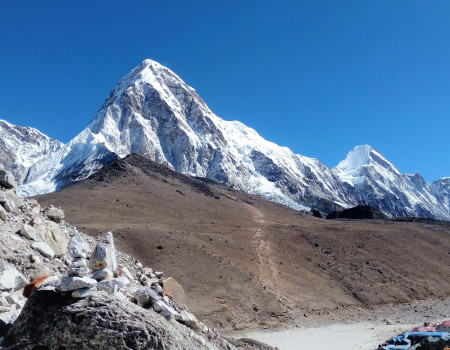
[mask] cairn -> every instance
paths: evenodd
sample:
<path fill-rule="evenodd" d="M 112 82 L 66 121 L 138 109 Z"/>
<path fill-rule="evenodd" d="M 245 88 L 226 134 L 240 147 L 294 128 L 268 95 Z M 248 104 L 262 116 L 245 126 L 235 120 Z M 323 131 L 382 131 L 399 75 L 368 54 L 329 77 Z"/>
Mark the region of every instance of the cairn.
<path fill-rule="evenodd" d="M 77 298 L 83 298 L 96 292 L 96 287 L 97 281 L 91 277 L 87 277 L 91 272 L 88 266 L 87 257 L 88 246 L 80 234 L 76 234 L 71 237 L 69 244 L 69 254 L 73 257 L 67 276 L 61 278 L 61 282 L 57 289 L 60 292 L 72 292 L 72 297 Z"/>

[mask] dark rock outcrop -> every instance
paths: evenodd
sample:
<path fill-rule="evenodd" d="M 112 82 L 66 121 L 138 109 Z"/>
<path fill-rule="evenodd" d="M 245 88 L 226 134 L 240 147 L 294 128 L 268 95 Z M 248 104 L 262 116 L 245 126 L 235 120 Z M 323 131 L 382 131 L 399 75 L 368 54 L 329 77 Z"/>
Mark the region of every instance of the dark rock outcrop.
<path fill-rule="evenodd" d="M 326 219 L 387 219 L 388 217 L 384 214 L 369 206 L 357 206 L 352 208 L 351 208 L 340 211 L 334 211 L 330 213 L 326 216 Z"/>
<path fill-rule="evenodd" d="M 219 336 L 213 336 L 208 340 L 194 333 L 188 328 L 176 322 L 167 322 L 162 316 L 151 310 L 147 310 L 131 303 L 126 303 L 101 293 L 82 299 L 74 299 L 51 290 L 37 290 L 31 295 L 19 317 L 10 329 L 2 345 L 7 349 L 58 349 L 63 350 L 80 349 L 199 349 L 211 347 L 219 349 L 230 349 L 234 347 Z"/>
<path fill-rule="evenodd" d="M 314 208 L 312 209 L 308 212 L 309 215 L 319 218 L 324 218 L 327 216 L 324 213 L 317 209 Z"/>

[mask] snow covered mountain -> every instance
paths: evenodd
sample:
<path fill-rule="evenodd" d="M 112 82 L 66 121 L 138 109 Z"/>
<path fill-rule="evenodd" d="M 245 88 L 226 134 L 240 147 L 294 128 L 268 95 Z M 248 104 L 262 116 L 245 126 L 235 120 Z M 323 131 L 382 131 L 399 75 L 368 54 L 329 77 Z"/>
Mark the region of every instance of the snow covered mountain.
<path fill-rule="evenodd" d="M 27 182 L 28 170 L 32 165 L 46 158 L 50 157 L 64 146 L 59 140 L 50 138 L 39 131 L 30 127 L 24 127 L 13 125 L 4 120 L 0 120 L 0 163 L 6 168 L 11 170 L 16 179 L 19 184 Z"/>
<path fill-rule="evenodd" d="M 242 190 L 303 210 L 312 206 L 325 211 L 355 205 L 357 201 L 346 186 L 325 166 L 317 160 L 298 155 L 286 148 L 265 140 L 253 130 L 236 121 L 225 121 L 213 114 L 196 92 L 170 70 L 151 60 L 146 60 L 118 83 L 94 119 L 83 132 L 66 145 L 53 156 L 37 162 L 30 168 L 27 180 L 21 187 L 22 194 L 29 195 L 53 191 L 73 181 L 85 178 L 108 162 L 131 153 L 137 153 L 186 174 L 209 178 Z"/>
<path fill-rule="evenodd" d="M 447 203 L 439 199 L 437 195 L 445 195 L 440 186 L 450 189 L 450 180 L 446 187 L 443 179 L 437 181 L 432 185 L 428 184 L 418 172 L 414 175 L 401 174 L 397 168 L 369 145 L 356 146 L 356 147 L 347 154 L 346 158 L 333 168 L 333 172 L 343 181 L 349 184 L 362 195 L 367 204 L 391 216 L 414 216 L 435 218 L 448 220 L 450 216 L 448 201 L 448 191 L 447 195 Z"/>
<path fill-rule="evenodd" d="M 353 152 L 332 171 L 317 160 L 293 153 L 289 148 L 279 146 L 262 138 L 256 131 L 237 121 L 226 121 L 213 114 L 197 93 L 169 69 L 152 60 L 146 60 L 124 77 L 110 94 L 96 116 L 83 131 L 66 145 L 57 144 L 42 157 L 32 155 L 31 151 L 25 150 L 21 156 L 31 160 L 16 174 L 22 195 L 32 195 L 50 192 L 87 177 L 108 163 L 132 153 L 137 153 L 182 173 L 211 179 L 241 190 L 299 209 L 315 208 L 325 212 L 367 203 L 371 203 L 389 215 L 415 215 L 443 217 L 450 217 L 444 206 L 439 204 L 429 185 L 419 178 L 401 174 L 378 153 L 366 146 Z M 9 157 L 16 152 L 14 145 L 7 144 Z M 0 164 L 5 156 L 0 154 Z M 414 196 L 406 193 L 414 190 Z"/>

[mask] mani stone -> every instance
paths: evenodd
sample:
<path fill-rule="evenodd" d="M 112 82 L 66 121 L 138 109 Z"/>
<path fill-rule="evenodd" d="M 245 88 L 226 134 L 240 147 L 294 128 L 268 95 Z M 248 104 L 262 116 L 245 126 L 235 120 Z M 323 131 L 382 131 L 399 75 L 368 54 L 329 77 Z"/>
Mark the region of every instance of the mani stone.
<path fill-rule="evenodd" d="M 45 215 L 51 220 L 57 223 L 61 222 L 61 220 L 63 220 L 65 216 L 63 211 L 59 208 L 53 207 L 55 206 L 50 205 L 44 212 Z"/>
<path fill-rule="evenodd" d="M 55 253 L 51 247 L 47 244 L 44 242 L 34 242 L 31 246 L 32 248 L 36 250 L 40 253 L 45 257 L 52 259 L 55 255 Z"/>
<path fill-rule="evenodd" d="M 109 269 L 114 272 L 117 268 L 116 254 L 113 240 L 113 236 L 111 232 L 109 232 L 100 237 L 90 259 L 90 266 L 93 270 L 97 270 L 105 268 Z"/>
<path fill-rule="evenodd" d="M 67 276 L 62 278 L 61 277 L 61 282 L 58 288 L 59 291 L 63 292 L 72 291 L 77 289 L 86 288 L 90 288 L 96 285 L 97 281 L 88 277 Z"/>
<path fill-rule="evenodd" d="M 11 172 L 10 171 L 0 170 L 0 186 L 1 186 L 7 189 L 15 188 L 16 186 L 16 184 L 13 176 Z"/>

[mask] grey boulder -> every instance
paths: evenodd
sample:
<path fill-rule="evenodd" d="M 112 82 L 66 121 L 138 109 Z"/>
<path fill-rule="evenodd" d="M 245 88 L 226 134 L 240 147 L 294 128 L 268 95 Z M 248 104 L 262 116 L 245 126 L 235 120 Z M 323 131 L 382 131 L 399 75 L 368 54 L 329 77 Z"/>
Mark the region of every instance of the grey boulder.
<path fill-rule="evenodd" d="M 155 291 L 148 287 L 140 287 L 132 294 L 135 298 L 138 305 L 143 307 L 152 306 L 154 302 L 158 301 L 160 298 L 159 296 Z"/>

